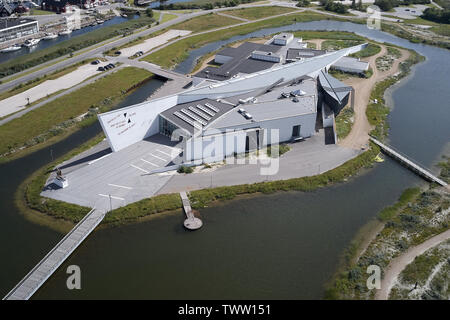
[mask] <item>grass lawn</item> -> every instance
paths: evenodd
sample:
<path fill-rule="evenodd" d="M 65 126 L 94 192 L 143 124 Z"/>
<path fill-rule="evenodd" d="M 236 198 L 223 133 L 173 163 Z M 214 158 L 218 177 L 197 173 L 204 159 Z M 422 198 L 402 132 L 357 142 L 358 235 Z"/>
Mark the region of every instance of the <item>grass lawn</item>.
<path fill-rule="evenodd" d="M 143 58 L 142 60 L 151 62 L 167 68 L 173 67 L 173 66 L 187 58 L 190 50 L 200 47 L 208 43 L 216 41 L 228 39 L 236 35 L 244 35 L 260 29 L 271 27 L 275 27 L 292 24 L 296 22 L 304 22 L 330 19 L 330 17 L 321 14 L 311 13 L 296 13 L 286 16 L 278 17 L 256 22 L 229 28 L 227 29 L 208 33 L 190 37 L 176 42 Z M 338 17 L 336 20 L 340 20 Z"/>
<path fill-rule="evenodd" d="M 36 141 L 35 138 L 41 135 L 49 133 L 50 137 L 64 133 L 60 128 L 55 128 L 60 124 L 76 117 L 84 113 L 88 112 L 90 108 L 99 107 L 100 111 L 105 111 L 111 108 L 116 101 L 120 100 L 128 90 L 132 88 L 151 76 L 151 73 L 145 70 L 132 67 L 127 67 L 96 81 L 95 82 L 57 99 L 14 120 L 0 126 L 0 154 L 4 154 L 12 148 L 16 148 L 27 145 L 33 145 L 46 141 Z"/>
<path fill-rule="evenodd" d="M 177 18 L 177 15 L 166 13 L 165 12 L 161 21 L 161 23 L 163 23 L 171 20 Z"/>
<path fill-rule="evenodd" d="M 339 50 L 345 48 L 351 47 L 362 43 L 362 41 L 358 40 L 325 40 L 321 45 L 321 49 L 324 50 L 330 50 L 328 51 L 335 50 Z"/>
<path fill-rule="evenodd" d="M 208 30 L 222 27 L 230 25 L 235 24 L 241 23 L 242 21 L 235 19 L 211 13 L 211 14 L 204 15 L 190 19 L 186 21 L 182 22 L 171 27 L 171 29 L 184 30 L 189 30 L 195 33 L 196 32 L 204 31 Z"/>
<path fill-rule="evenodd" d="M 354 115 L 354 111 L 351 109 L 349 105 L 347 105 L 347 106 L 343 108 L 336 118 L 335 120 L 336 124 L 336 130 L 337 136 L 339 140 L 344 139 L 350 132 L 353 124 L 353 120 L 352 119 Z"/>
<path fill-rule="evenodd" d="M 353 57 L 360 58 L 369 57 L 377 54 L 381 51 L 381 47 L 379 45 L 371 43 L 369 43 L 367 47 L 364 49 L 351 55 Z"/>
<path fill-rule="evenodd" d="M 254 7 L 237 9 L 235 10 L 223 11 L 223 13 L 250 20 L 255 20 L 267 17 L 290 12 L 297 11 L 297 9 L 284 7 L 274 6 L 266 7 Z"/>
<path fill-rule="evenodd" d="M 303 40 L 322 39 L 348 40 L 354 40 L 363 41 L 366 39 L 354 33 L 343 31 L 332 31 L 334 32 L 326 31 L 297 31 L 293 33 L 295 37 L 302 37 Z"/>
<path fill-rule="evenodd" d="M 43 10 L 37 9 L 31 9 L 30 11 L 30 15 L 45 15 L 56 14 L 55 12 Z"/>

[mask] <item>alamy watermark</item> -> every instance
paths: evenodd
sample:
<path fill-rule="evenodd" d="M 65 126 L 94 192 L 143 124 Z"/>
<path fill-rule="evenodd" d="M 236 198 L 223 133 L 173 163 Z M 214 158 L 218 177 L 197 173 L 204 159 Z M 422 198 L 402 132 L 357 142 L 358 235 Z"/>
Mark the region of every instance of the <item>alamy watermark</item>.
<path fill-rule="evenodd" d="M 279 155 L 280 133 L 280 129 L 258 129 L 236 130 L 227 130 L 223 131 L 215 129 L 207 129 L 207 135 L 203 135 L 200 131 L 192 137 L 179 139 L 187 134 L 181 129 L 175 129 L 171 135 L 171 140 L 179 142 L 172 150 L 171 158 L 173 163 L 177 165 L 202 162 L 203 163 L 211 163 L 225 161 L 226 164 L 233 164 L 260 165 L 259 170 L 259 174 L 264 176 L 275 175 L 279 172 L 280 165 Z M 183 157 L 178 157 L 179 150 L 183 150 Z"/>
<path fill-rule="evenodd" d="M 81 268 L 77 265 L 71 265 L 67 267 L 66 273 L 70 275 L 67 279 L 66 281 L 66 285 L 69 290 L 71 290 L 75 289 L 80 290 L 81 288 Z"/>
<path fill-rule="evenodd" d="M 369 29 L 380 30 L 381 30 L 381 11 L 379 7 L 375 5 L 372 5 L 368 6 L 366 11 L 368 15 L 367 19 L 366 24 Z"/>
<path fill-rule="evenodd" d="M 377 265 L 369 265 L 367 268 L 366 273 L 370 275 L 366 281 L 366 285 L 369 290 L 376 289 L 381 289 L 381 268 Z"/>

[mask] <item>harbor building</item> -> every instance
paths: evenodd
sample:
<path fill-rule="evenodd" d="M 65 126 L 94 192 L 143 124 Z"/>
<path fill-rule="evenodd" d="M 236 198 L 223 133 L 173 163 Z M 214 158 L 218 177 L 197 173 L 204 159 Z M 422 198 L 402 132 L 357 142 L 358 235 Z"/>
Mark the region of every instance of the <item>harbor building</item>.
<path fill-rule="evenodd" d="M 39 33 L 39 26 L 38 21 L 32 19 L 26 18 L 5 18 L 0 20 L 0 43 L 21 38 Z"/>

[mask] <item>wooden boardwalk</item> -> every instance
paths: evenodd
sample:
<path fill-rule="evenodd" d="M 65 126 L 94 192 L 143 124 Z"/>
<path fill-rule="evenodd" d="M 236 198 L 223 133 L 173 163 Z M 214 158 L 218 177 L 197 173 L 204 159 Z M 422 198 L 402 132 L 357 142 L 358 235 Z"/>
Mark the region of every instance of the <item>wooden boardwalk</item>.
<path fill-rule="evenodd" d="M 98 225 L 103 219 L 105 214 L 100 211 L 93 209 L 53 248 L 2 300 L 28 300 L 71 254 L 83 241 Z"/>
<path fill-rule="evenodd" d="M 437 183 L 442 186 L 446 187 L 447 183 L 437 177 L 428 170 L 420 166 L 414 162 L 405 155 L 401 154 L 400 152 L 393 149 L 393 148 L 382 143 L 373 137 L 370 137 L 370 140 L 376 144 L 387 154 L 407 167 L 421 176 L 430 181 Z"/>
<path fill-rule="evenodd" d="M 189 199 L 185 191 L 182 192 L 180 192 L 180 196 L 182 200 L 183 207 L 187 218 L 184 222 L 184 226 L 188 229 L 193 230 L 199 229 L 202 225 L 202 221 L 194 216 L 194 215 L 191 208 Z"/>

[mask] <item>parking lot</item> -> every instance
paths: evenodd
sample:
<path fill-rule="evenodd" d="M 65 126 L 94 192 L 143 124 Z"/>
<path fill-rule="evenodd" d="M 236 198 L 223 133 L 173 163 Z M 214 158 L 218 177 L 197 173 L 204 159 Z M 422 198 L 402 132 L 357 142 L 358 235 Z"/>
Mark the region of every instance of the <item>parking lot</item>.
<path fill-rule="evenodd" d="M 168 175 L 149 174 L 154 170 L 169 165 L 181 150 L 175 147 L 174 143 L 164 136 L 157 135 L 145 140 L 141 141 L 118 152 L 112 153 L 105 141 L 97 146 L 64 163 L 60 167 L 64 176 L 69 180 L 69 187 L 60 189 L 49 183 L 48 188 L 42 192 L 43 196 L 81 205 L 107 210 L 128 204 L 154 195 L 172 177 Z"/>

